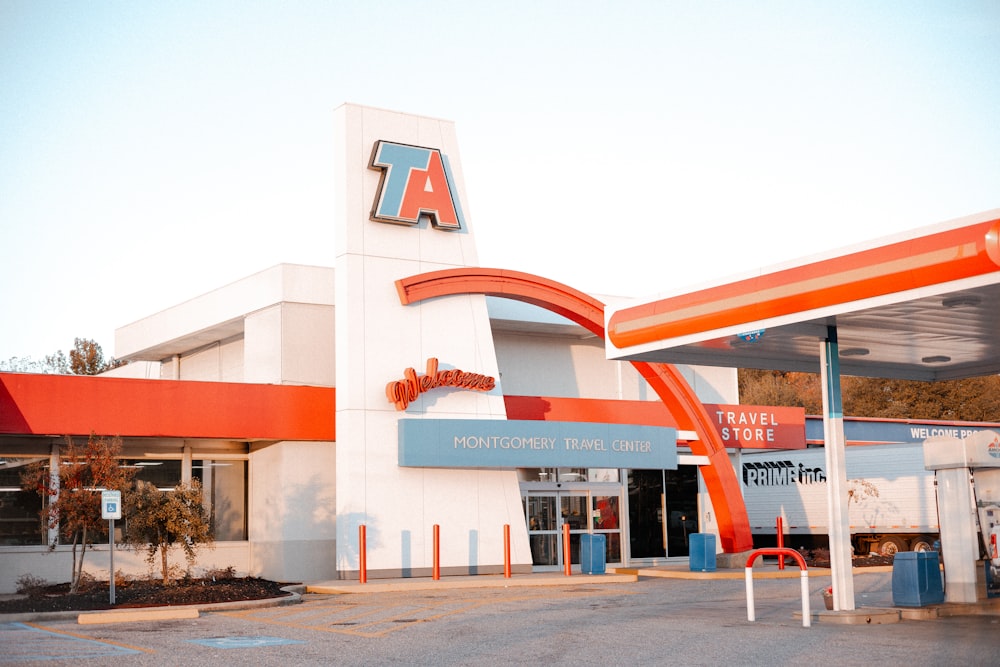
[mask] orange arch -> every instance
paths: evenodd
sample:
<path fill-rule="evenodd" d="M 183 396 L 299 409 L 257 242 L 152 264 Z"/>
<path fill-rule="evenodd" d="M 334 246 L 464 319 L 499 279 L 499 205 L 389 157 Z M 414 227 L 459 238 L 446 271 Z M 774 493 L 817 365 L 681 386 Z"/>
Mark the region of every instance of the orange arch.
<path fill-rule="evenodd" d="M 723 550 L 728 553 L 745 551 L 753 548 L 747 513 L 736 474 L 727 456 L 724 445 L 708 414 L 690 386 L 674 366 L 669 364 L 632 361 L 633 365 L 655 392 L 683 429 L 695 431 L 700 439 L 690 443 L 693 454 L 708 456 L 709 464 L 700 468 L 716 513 Z M 591 296 L 560 283 L 522 272 L 483 268 L 462 268 L 428 272 L 396 281 L 400 301 L 405 305 L 437 297 L 461 294 L 480 294 L 508 298 L 533 304 L 559 314 L 604 339 L 604 304 Z"/>

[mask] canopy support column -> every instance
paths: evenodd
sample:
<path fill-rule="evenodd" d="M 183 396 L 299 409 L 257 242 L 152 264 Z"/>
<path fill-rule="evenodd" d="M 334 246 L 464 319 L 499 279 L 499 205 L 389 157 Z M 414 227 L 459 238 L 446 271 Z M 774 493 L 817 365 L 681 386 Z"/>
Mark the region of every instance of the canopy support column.
<path fill-rule="evenodd" d="M 821 342 L 821 371 L 825 453 L 827 472 L 828 522 L 834 610 L 855 610 L 849 513 L 849 503 L 846 472 L 845 434 L 844 430 L 838 344 L 836 326 L 827 326 L 827 339 Z"/>

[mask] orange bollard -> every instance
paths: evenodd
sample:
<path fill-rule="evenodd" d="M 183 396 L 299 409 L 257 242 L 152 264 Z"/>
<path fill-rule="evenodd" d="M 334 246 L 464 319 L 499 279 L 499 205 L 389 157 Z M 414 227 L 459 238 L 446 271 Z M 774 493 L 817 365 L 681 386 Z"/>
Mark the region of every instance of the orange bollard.
<path fill-rule="evenodd" d="M 366 526 L 362 523 L 359 527 L 359 583 L 363 584 L 367 582 L 366 548 Z"/>
<path fill-rule="evenodd" d="M 511 565 L 510 542 L 510 525 L 505 523 L 504 528 L 504 578 L 511 578 Z"/>
<path fill-rule="evenodd" d="M 781 516 L 778 516 L 776 522 L 777 548 L 781 549 L 784 547 L 783 520 Z M 781 570 L 785 569 L 784 555 L 779 553 L 778 560 L 778 569 Z"/>
<path fill-rule="evenodd" d="M 570 538 L 570 525 L 567 523 L 563 523 L 563 548 L 564 574 L 567 576 L 571 576 L 572 572 Z"/>
<path fill-rule="evenodd" d="M 433 528 L 433 580 L 440 580 L 440 526 L 434 523 Z"/>

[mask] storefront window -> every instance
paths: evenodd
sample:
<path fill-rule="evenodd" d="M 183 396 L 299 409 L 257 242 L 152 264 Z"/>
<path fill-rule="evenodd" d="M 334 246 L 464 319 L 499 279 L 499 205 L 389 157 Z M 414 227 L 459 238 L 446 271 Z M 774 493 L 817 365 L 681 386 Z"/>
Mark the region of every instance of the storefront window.
<path fill-rule="evenodd" d="M 0 459 L 0 546 L 17 545 L 45 545 L 48 533 L 40 516 L 42 508 L 42 497 L 34 491 L 22 491 L 20 476 L 26 465 L 46 459 L 39 458 L 4 457 Z"/>
<path fill-rule="evenodd" d="M 247 496 L 247 462 L 240 460 L 195 460 L 192 466 L 192 476 L 200 480 L 205 504 L 209 510 L 212 533 L 216 541 L 241 541 L 247 539 L 247 522 L 246 518 Z"/>
<path fill-rule="evenodd" d="M 168 491 L 174 489 L 181 481 L 181 460 L 132 460 L 123 463 L 136 470 L 135 479 L 151 483 L 161 491 Z"/>
<path fill-rule="evenodd" d="M 597 468 L 588 469 L 588 481 L 592 482 L 613 483 L 617 483 L 619 480 L 619 470 L 614 468 L 607 469 Z"/>
<path fill-rule="evenodd" d="M 247 462 L 243 460 L 221 460 L 197 459 L 192 462 L 191 476 L 201 484 L 204 503 L 209 512 L 210 527 L 215 541 L 241 541 L 247 539 L 246 515 L 247 501 Z M 136 469 L 136 478 L 153 484 L 162 491 L 170 491 L 182 482 L 181 460 L 160 460 L 138 459 L 126 462 Z"/>
<path fill-rule="evenodd" d="M 587 481 L 588 477 L 588 472 L 586 468 L 558 468 L 558 482 L 580 482 Z"/>

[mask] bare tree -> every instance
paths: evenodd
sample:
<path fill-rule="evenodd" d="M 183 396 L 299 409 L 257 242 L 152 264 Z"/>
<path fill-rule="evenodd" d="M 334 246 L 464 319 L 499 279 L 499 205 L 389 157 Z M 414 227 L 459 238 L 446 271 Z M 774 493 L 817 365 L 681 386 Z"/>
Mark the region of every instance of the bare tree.
<path fill-rule="evenodd" d="M 82 573 L 85 551 L 99 538 L 107 535 L 105 522 L 101 517 L 100 490 L 118 490 L 124 492 L 131 484 L 135 471 L 121 466 L 119 460 L 123 444 L 119 438 L 107 438 L 91 435 L 85 446 L 81 447 L 68 435 L 65 446 L 60 448 L 58 476 L 52 475 L 47 462 L 39 462 L 28 466 L 22 475 L 22 488 L 35 491 L 43 497 L 42 519 L 50 529 L 57 529 L 61 539 L 72 544 L 71 592 L 78 592 Z M 57 543 L 51 543 L 49 549 L 55 549 Z"/>

